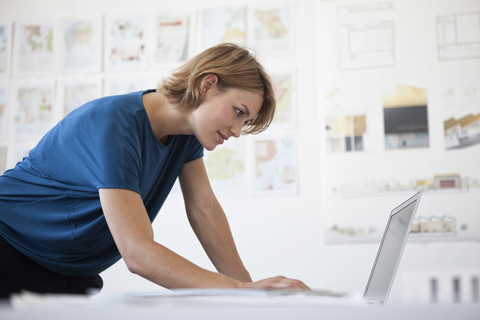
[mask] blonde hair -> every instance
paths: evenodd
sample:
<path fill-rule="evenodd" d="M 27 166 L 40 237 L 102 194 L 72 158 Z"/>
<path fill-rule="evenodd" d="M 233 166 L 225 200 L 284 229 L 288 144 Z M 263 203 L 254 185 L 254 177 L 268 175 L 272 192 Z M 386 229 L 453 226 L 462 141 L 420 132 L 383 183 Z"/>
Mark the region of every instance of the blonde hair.
<path fill-rule="evenodd" d="M 233 88 L 242 89 L 263 94 L 263 103 L 261 109 L 253 120 L 244 126 L 242 132 L 248 134 L 257 134 L 267 129 L 271 123 L 275 112 L 275 101 L 273 89 L 270 78 L 262 66 L 250 52 L 246 49 L 234 44 L 225 43 L 214 46 L 202 52 L 189 60 L 177 69 L 168 77 L 164 79 L 158 90 L 172 103 L 188 109 L 198 107 L 202 101 L 201 84 L 204 77 L 209 74 L 215 74 L 218 78 L 217 88 L 221 91 Z"/>

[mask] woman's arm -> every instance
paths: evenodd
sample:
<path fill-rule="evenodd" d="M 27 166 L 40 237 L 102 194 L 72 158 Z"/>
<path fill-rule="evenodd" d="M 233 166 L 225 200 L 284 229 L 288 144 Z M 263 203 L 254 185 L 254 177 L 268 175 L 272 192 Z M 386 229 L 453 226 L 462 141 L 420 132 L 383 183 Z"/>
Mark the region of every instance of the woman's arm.
<path fill-rule="evenodd" d="M 219 249 L 215 246 L 207 249 L 220 270 L 230 274 L 234 273 L 233 277 L 203 269 L 154 241 L 153 230 L 143 202 L 138 193 L 124 189 L 100 189 L 99 191 L 102 208 L 108 225 L 118 249 L 130 271 L 164 287 L 172 289 L 177 288 L 298 288 L 308 289 L 308 287 L 300 281 L 282 277 L 275 277 L 255 282 L 250 282 L 250 278 L 243 265 L 235 263 L 236 267 L 225 261 L 225 253 L 228 258 L 231 254 L 224 252 L 224 245 Z M 204 234 L 210 231 L 197 226 L 196 229 L 202 229 L 200 238 L 210 238 Z M 206 247 L 211 240 L 205 240 Z M 199 221 L 197 216 L 194 220 Z M 235 252 L 234 256 L 239 256 Z"/>
<path fill-rule="evenodd" d="M 142 200 L 139 194 L 129 190 L 121 189 L 99 189 L 100 199 L 106 220 L 115 242 L 129 270 L 155 283 L 167 288 L 223 287 L 241 287 L 240 282 L 219 273 L 215 273 L 201 268 L 154 241 L 153 230 Z"/>
<path fill-rule="evenodd" d="M 226 216 L 211 188 L 202 157 L 201 158 L 185 164 L 180 175 L 180 182 L 184 198 L 187 215 L 190 223 L 196 235 L 208 256 L 218 271 L 232 278 L 245 282 L 251 282 L 252 280 L 241 260 L 236 247 L 234 241 Z"/>

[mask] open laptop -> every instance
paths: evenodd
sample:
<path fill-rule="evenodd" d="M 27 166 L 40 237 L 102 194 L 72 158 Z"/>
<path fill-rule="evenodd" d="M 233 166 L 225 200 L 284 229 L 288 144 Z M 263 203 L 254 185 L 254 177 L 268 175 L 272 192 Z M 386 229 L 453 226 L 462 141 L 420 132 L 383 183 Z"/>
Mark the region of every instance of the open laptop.
<path fill-rule="evenodd" d="M 369 278 L 366 285 L 362 299 L 363 302 L 375 304 L 385 304 L 394 280 L 396 272 L 402 256 L 420 199 L 422 193 L 418 192 L 392 210 L 386 225 Z M 317 290 L 310 291 L 303 294 L 336 297 L 344 297 L 349 296 L 340 292 Z M 273 290 L 270 294 L 284 294 L 288 295 L 290 290 L 283 290 Z"/>
<path fill-rule="evenodd" d="M 373 266 L 371 270 L 361 302 L 383 305 L 386 301 L 390 291 L 411 227 L 420 198 L 422 193 L 418 192 L 392 210 L 386 225 Z M 350 301 L 349 296 L 343 293 L 325 290 L 316 290 L 308 291 L 304 290 L 288 289 L 259 290 L 257 289 L 176 289 L 166 293 L 152 294 L 130 295 L 130 298 L 152 299 L 169 296 L 259 296 L 278 296 L 297 295 L 320 296 L 337 299 L 345 298 L 346 302 Z"/>

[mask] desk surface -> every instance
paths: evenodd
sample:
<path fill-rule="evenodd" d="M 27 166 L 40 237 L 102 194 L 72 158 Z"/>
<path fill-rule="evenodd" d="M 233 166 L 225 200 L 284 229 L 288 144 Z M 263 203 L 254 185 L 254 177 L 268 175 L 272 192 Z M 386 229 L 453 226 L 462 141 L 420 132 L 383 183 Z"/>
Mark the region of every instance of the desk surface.
<path fill-rule="evenodd" d="M 295 296 L 281 297 L 214 297 L 210 296 L 198 297 L 157 297 L 153 299 L 134 299 L 118 296 L 100 299 L 70 296 L 57 296 L 24 295 L 13 298 L 10 306 L 0 306 L 0 319 L 4 320 L 31 319 L 93 320 L 98 319 L 132 320 L 163 319 L 206 319 L 213 320 L 218 319 L 227 320 L 282 319 L 370 319 L 409 320 L 413 319 L 426 320 L 452 320 L 480 320 L 480 304 L 460 304 L 440 305 L 410 304 L 378 306 L 353 304 L 333 303 L 319 297 L 299 297 Z"/>

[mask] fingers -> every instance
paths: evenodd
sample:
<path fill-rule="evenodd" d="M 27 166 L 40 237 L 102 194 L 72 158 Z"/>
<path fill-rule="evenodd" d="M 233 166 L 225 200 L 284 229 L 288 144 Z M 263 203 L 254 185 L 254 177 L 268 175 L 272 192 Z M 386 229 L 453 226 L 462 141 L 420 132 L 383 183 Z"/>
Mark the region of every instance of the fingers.
<path fill-rule="evenodd" d="M 269 278 L 255 282 L 251 283 L 253 288 L 270 289 L 299 289 L 310 290 L 310 288 L 300 280 L 292 279 L 281 276 L 276 276 L 278 277 Z"/>

